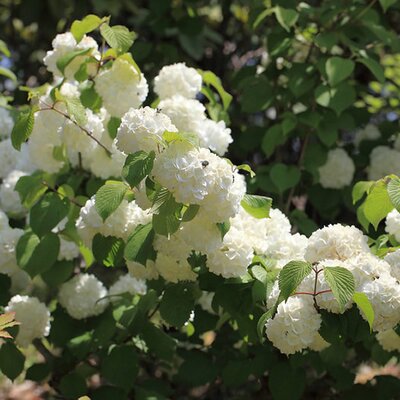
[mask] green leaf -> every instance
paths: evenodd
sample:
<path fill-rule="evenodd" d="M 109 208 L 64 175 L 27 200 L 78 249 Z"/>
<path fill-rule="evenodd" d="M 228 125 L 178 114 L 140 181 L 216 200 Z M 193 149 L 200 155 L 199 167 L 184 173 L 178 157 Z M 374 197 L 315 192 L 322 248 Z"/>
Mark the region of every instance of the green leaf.
<path fill-rule="evenodd" d="M 267 282 L 268 278 L 268 274 L 266 270 L 260 265 L 256 265 L 251 268 L 251 272 L 255 279 L 265 284 Z"/>
<path fill-rule="evenodd" d="M 160 189 L 158 197 L 156 193 L 156 195 L 152 209 L 154 213 L 152 219 L 153 228 L 156 233 L 161 235 L 168 236 L 176 232 L 179 228 L 181 221 L 181 211 L 184 205 L 177 203 L 173 197 L 169 192 L 165 193 L 164 187 Z"/>
<path fill-rule="evenodd" d="M 37 172 L 30 176 L 24 176 L 20 178 L 16 184 L 15 189 L 19 194 L 22 204 L 29 209 L 34 204 L 40 199 L 47 190 L 46 184 L 45 186 L 43 182 L 46 181 L 46 175 Z"/>
<path fill-rule="evenodd" d="M 326 62 L 325 66 L 325 70 L 328 80 L 328 81 L 331 86 L 335 86 L 344 80 L 351 75 L 355 67 L 355 63 L 351 60 L 335 56 L 330 58 Z"/>
<path fill-rule="evenodd" d="M 228 232 L 230 230 L 230 226 L 231 226 L 229 221 L 225 221 L 227 222 L 218 223 L 216 224 L 220 232 L 221 236 L 221 240 L 223 240 L 225 236 Z"/>
<path fill-rule="evenodd" d="M 279 23 L 286 31 L 290 32 L 290 28 L 296 23 L 299 17 L 297 10 L 285 8 L 278 6 L 276 7 L 275 8 L 275 14 L 277 19 Z"/>
<path fill-rule="evenodd" d="M 225 110 L 227 110 L 232 100 L 232 95 L 231 95 L 225 91 L 222 85 L 220 78 L 215 75 L 212 71 L 205 71 L 199 70 L 200 74 L 202 75 L 203 83 L 207 85 L 212 86 L 218 93 L 222 101 Z"/>
<path fill-rule="evenodd" d="M 184 210 L 181 220 L 183 222 L 188 222 L 194 219 L 198 212 L 200 208 L 200 206 L 195 204 L 191 204 L 185 209 Z"/>
<path fill-rule="evenodd" d="M 33 206 L 30 212 L 30 225 L 34 233 L 40 236 L 50 232 L 63 219 L 68 215 L 69 209 L 69 204 L 67 199 L 62 200 L 56 193 L 51 192 L 44 195 L 42 199 Z"/>
<path fill-rule="evenodd" d="M 131 31 L 126 27 L 121 25 L 116 25 L 111 27 L 107 24 L 103 24 L 100 28 L 100 32 L 102 36 L 110 47 L 117 50 L 122 53 L 124 53 L 128 51 L 132 45 L 136 36 L 135 32 Z"/>
<path fill-rule="evenodd" d="M 12 130 L 11 137 L 12 145 L 16 150 L 20 150 L 22 144 L 28 139 L 32 132 L 34 125 L 34 116 L 36 109 L 32 107 L 28 112 L 24 112 L 20 113 L 18 117 Z"/>
<path fill-rule="evenodd" d="M 274 99 L 273 87 L 270 81 L 263 75 L 258 75 L 251 78 L 246 79 L 246 85 L 243 86 L 241 97 L 241 107 L 243 112 L 248 113 L 253 113 L 261 111 L 267 109 Z"/>
<path fill-rule="evenodd" d="M 95 196 L 95 206 L 98 213 L 104 221 L 119 207 L 128 189 L 127 185 L 122 182 L 116 181 L 109 181 L 98 190 Z"/>
<path fill-rule="evenodd" d="M 189 319 L 190 315 L 194 308 L 194 299 L 192 286 L 184 283 L 180 283 L 168 286 L 164 293 L 163 297 L 160 304 L 160 313 L 162 318 L 169 324 L 178 328 L 184 325 Z"/>
<path fill-rule="evenodd" d="M 376 231 L 381 220 L 385 218 L 387 215 L 394 207 L 389 196 L 385 181 L 379 179 L 371 189 L 365 201 L 363 211 L 365 216 L 369 222 L 373 225 Z"/>
<path fill-rule="evenodd" d="M 263 314 L 262 315 L 259 319 L 257 325 L 257 332 L 260 342 L 263 342 L 265 339 L 264 333 L 265 331 L 265 326 L 267 321 L 272 318 L 276 308 L 274 307 Z"/>
<path fill-rule="evenodd" d="M 154 235 L 154 232 L 152 228 L 152 224 L 150 223 L 144 225 L 139 225 L 129 237 L 126 244 L 124 252 L 124 256 L 127 260 L 140 262 L 141 264 L 146 265 L 146 261 L 148 258 L 151 252 Z"/>
<path fill-rule="evenodd" d="M 155 153 L 153 150 L 149 153 L 142 151 L 136 152 L 127 156 L 124 166 L 122 170 L 122 177 L 128 182 L 131 187 L 137 186 L 152 170 L 155 157 Z"/>
<path fill-rule="evenodd" d="M 61 260 L 63 261 L 58 261 L 48 270 L 42 273 L 41 276 L 45 283 L 50 287 L 54 287 L 58 286 L 68 280 L 72 276 L 75 266 L 73 261 Z"/>
<path fill-rule="evenodd" d="M 2 40 L 0 40 L 0 53 L 4 54 L 6 57 L 10 57 L 11 55 L 11 54 L 6 43 Z"/>
<path fill-rule="evenodd" d="M 355 184 L 353 188 L 352 193 L 353 204 L 357 203 L 364 195 L 366 192 L 367 194 L 369 190 L 374 183 L 373 181 L 360 181 Z"/>
<path fill-rule="evenodd" d="M 297 185 L 301 177 L 301 173 L 298 167 L 290 165 L 286 165 L 281 163 L 277 163 L 272 166 L 269 173 L 271 179 L 274 184 L 278 189 L 281 194 L 290 188 L 291 188 Z"/>
<path fill-rule="evenodd" d="M 76 372 L 71 372 L 63 377 L 60 382 L 60 390 L 63 395 L 64 396 L 69 399 L 76 399 L 81 396 L 86 394 L 87 390 L 86 382 L 83 376 L 82 376 Z"/>
<path fill-rule="evenodd" d="M 75 20 L 72 24 L 70 30 L 74 37 L 78 43 L 82 40 L 84 34 L 91 32 L 99 27 L 100 25 L 106 18 L 102 19 L 95 15 L 91 14 L 86 16 L 81 20 Z"/>
<path fill-rule="evenodd" d="M 162 137 L 165 141 L 165 142 L 169 144 L 175 142 L 183 142 L 191 145 L 196 147 L 199 146 L 199 139 L 197 134 L 196 133 L 186 132 L 173 132 L 165 131 L 162 136 Z"/>
<path fill-rule="evenodd" d="M 80 98 L 81 104 L 85 107 L 89 108 L 94 111 L 99 111 L 102 105 L 102 100 L 101 98 L 96 91 L 94 85 L 92 85 L 81 90 Z M 108 125 L 110 125 L 111 121 L 115 121 L 113 120 L 117 118 L 112 117 L 109 122 Z"/>
<path fill-rule="evenodd" d="M 315 95 L 316 101 L 319 105 L 333 109 L 338 116 L 346 109 L 353 105 L 356 100 L 356 93 L 354 87 L 346 82 L 343 82 L 338 85 L 332 88 L 322 85 L 318 86 L 315 91 Z"/>
<path fill-rule="evenodd" d="M 272 203 L 272 198 L 262 196 L 245 194 L 241 202 L 241 205 L 245 211 L 254 217 L 260 219 L 269 217 L 269 213 Z"/>
<path fill-rule="evenodd" d="M 346 305 L 352 298 L 355 291 L 355 281 L 353 276 L 351 272 L 345 268 L 341 267 L 324 267 L 324 277 L 330 288 L 335 298 L 338 302 L 341 309 L 343 310 Z"/>
<path fill-rule="evenodd" d="M 176 349 L 176 343 L 174 339 L 163 331 L 152 324 L 147 322 L 142 326 L 140 334 L 145 342 L 150 351 L 158 357 L 164 360 L 170 361 L 173 357 L 175 353 Z"/>
<path fill-rule="evenodd" d="M 17 78 L 15 74 L 9 69 L 4 67 L 0 67 L 0 75 L 5 76 L 5 77 L 10 79 L 14 82 L 17 82 Z"/>
<path fill-rule="evenodd" d="M 89 53 L 94 49 L 90 48 L 84 48 L 86 49 L 81 49 L 72 51 L 67 53 L 59 58 L 56 63 L 57 67 L 62 74 L 64 74 L 65 69 L 76 57 L 85 55 Z"/>
<path fill-rule="evenodd" d="M 275 9 L 273 8 L 267 8 L 259 14 L 253 23 L 253 29 L 255 30 L 261 23 L 264 19 L 275 12 Z"/>
<path fill-rule="evenodd" d="M 385 78 L 384 69 L 378 62 L 371 58 L 361 58 L 357 60 L 357 61 L 365 65 L 372 73 L 377 79 L 380 83 L 384 83 L 385 82 Z"/>
<path fill-rule="evenodd" d="M 83 106 L 79 97 L 64 97 L 63 100 L 65 102 L 69 116 L 73 118 L 79 125 L 83 127 L 86 124 L 87 120 L 86 110 L 84 106 Z M 87 134 L 83 131 L 82 130 L 82 135 L 86 135 Z"/>
<path fill-rule="evenodd" d="M 123 388 L 128 391 L 135 385 L 135 380 L 139 370 L 138 359 L 138 355 L 133 345 L 118 345 L 112 347 L 109 353 L 102 362 L 102 373 L 105 379 L 107 379 L 110 383 Z"/>
<path fill-rule="evenodd" d="M 290 366 L 289 361 L 276 363 L 272 366 L 269 372 L 269 377 L 268 384 L 273 400 L 299 400 L 303 398 L 303 393 L 306 387 L 306 381 L 305 370 L 301 368 L 294 369 L 294 368 Z"/>
<path fill-rule="evenodd" d="M 25 357 L 17 348 L 13 343 L 7 342 L 2 344 L 0 348 L 0 368 L 4 375 L 13 380 L 19 376 L 22 372 L 24 368 Z"/>
<path fill-rule="evenodd" d="M 399 211 L 400 209 L 400 178 L 396 177 L 391 179 L 387 185 L 387 189 L 389 197 L 394 207 Z"/>
<path fill-rule="evenodd" d="M 103 263 L 107 267 L 112 267 L 120 265 L 123 259 L 124 249 L 124 243 L 123 239 L 111 236 L 106 237 L 100 234 L 96 234 L 93 239 L 92 246 L 92 251 L 95 258 L 99 263 Z"/>
<path fill-rule="evenodd" d="M 26 232 L 19 240 L 16 247 L 16 254 L 18 265 L 28 273 L 32 278 L 37 275 L 42 273 L 50 269 L 56 261 L 59 253 L 60 241 L 57 235 L 53 233 L 45 234 L 40 240 L 38 236 L 31 232 Z"/>
<path fill-rule="evenodd" d="M 312 265 L 310 263 L 302 261 L 291 261 L 283 267 L 279 274 L 278 280 L 280 292 L 281 301 L 285 301 L 292 295 L 303 280 L 307 276 L 311 273 L 312 269 Z"/>
<path fill-rule="evenodd" d="M 353 300 L 356 304 L 361 312 L 362 312 L 370 327 L 371 332 L 374 320 L 374 311 L 370 301 L 369 300 L 365 293 L 359 292 L 355 292 L 353 295 Z"/>
<path fill-rule="evenodd" d="M 51 372 L 51 368 L 49 364 L 47 363 L 36 363 L 27 369 L 25 379 L 37 382 L 42 382 L 47 378 L 48 378 Z"/>
<path fill-rule="evenodd" d="M 111 117 L 107 125 L 107 129 L 111 138 L 114 139 L 115 139 L 117 135 L 118 129 L 121 123 L 121 119 L 116 117 Z"/>
<path fill-rule="evenodd" d="M 256 174 L 255 173 L 252 169 L 248 164 L 242 164 L 235 167 L 238 168 L 236 169 L 245 171 L 249 173 L 251 178 L 255 177 Z"/>
<path fill-rule="evenodd" d="M 381 5 L 384 12 L 386 12 L 388 9 L 390 7 L 396 3 L 398 1 L 396 0 L 379 0 L 379 2 Z"/>

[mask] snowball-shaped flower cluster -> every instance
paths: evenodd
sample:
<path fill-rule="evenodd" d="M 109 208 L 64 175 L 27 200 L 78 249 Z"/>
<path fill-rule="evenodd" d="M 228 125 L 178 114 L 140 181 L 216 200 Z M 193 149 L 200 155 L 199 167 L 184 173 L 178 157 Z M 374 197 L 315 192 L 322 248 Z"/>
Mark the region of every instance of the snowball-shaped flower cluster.
<path fill-rule="evenodd" d="M 5 307 L 6 312 L 15 312 L 15 320 L 20 323 L 18 334 L 16 338 L 16 342 L 19 346 L 26 347 L 36 338 L 41 338 L 48 335 L 50 331 L 50 313 L 45 304 L 41 303 L 37 298 L 26 296 L 17 295 L 11 298 L 6 308 Z"/>
<path fill-rule="evenodd" d="M 147 211 L 143 211 L 134 201 L 130 202 L 123 200 L 117 209 L 104 221 L 102 219 L 98 213 L 95 206 L 95 198 L 94 196 L 86 202 L 84 207 L 81 208 L 79 217 L 76 223 L 78 233 L 86 246 L 91 247 L 91 242 L 94 236 L 98 233 L 104 236 L 114 236 L 126 240 L 128 237 L 139 224 L 143 225 L 151 221 L 151 216 Z"/>
<path fill-rule="evenodd" d="M 132 294 L 130 295 L 140 294 L 142 295 L 146 293 L 147 288 L 146 284 L 144 280 L 137 279 L 129 274 L 125 274 L 120 276 L 118 280 L 110 287 L 108 293 L 112 302 L 118 299 L 118 295 L 121 295 L 127 293 Z"/>
<path fill-rule="evenodd" d="M 361 142 L 364 141 L 370 141 L 375 140 L 380 138 L 381 134 L 377 126 L 373 124 L 369 123 L 364 128 L 357 131 L 354 138 L 354 143 L 356 147 L 359 147 Z"/>
<path fill-rule="evenodd" d="M 368 176 L 369 180 L 377 180 L 387 175 L 392 174 L 400 175 L 400 152 L 387 146 L 378 146 L 371 151 L 370 158 L 370 163 L 368 171 Z"/>
<path fill-rule="evenodd" d="M 10 137 L 12 129 L 14 125 L 14 122 L 11 116 L 9 111 L 5 108 L 4 107 L 0 107 L 0 139 L 4 139 Z"/>
<path fill-rule="evenodd" d="M 266 335 L 275 347 L 285 354 L 293 354 L 302 350 L 312 345 L 317 337 L 321 322 L 321 317 L 318 313 L 309 298 L 296 296 L 289 298 L 287 302 L 282 302 L 278 307 L 277 312 L 274 318 L 267 321 L 266 326 Z"/>
<path fill-rule="evenodd" d="M 18 218 L 23 216 L 27 213 L 27 209 L 22 205 L 18 192 L 15 190 L 15 186 L 20 178 L 27 175 L 26 173 L 18 170 L 14 170 L 9 173 L 0 186 L 0 208 L 6 212 L 9 215 L 15 218 Z"/>
<path fill-rule="evenodd" d="M 305 253 L 305 260 L 313 263 L 327 259 L 344 260 L 357 255 L 363 252 L 369 252 L 369 248 L 367 242 L 367 238 L 360 230 L 353 226 L 346 226 L 340 224 L 330 225 L 316 231 L 310 236 Z"/>
<path fill-rule="evenodd" d="M 327 160 L 325 164 L 318 169 L 320 182 L 321 186 L 325 188 L 340 189 L 351 184 L 355 170 L 355 166 L 353 161 L 344 150 L 339 147 L 328 152 Z"/>
<path fill-rule="evenodd" d="M 202 84 L 202 76 L 193 68 L 188 67 L 183 63 L 177 63 L 163 67 L 154 81 L 154 90 L 161 99 L 169 98 L 177 94 L 189 99 L 195 98 L 197 93 L 200 92 Z"/>
<path fill-rule="evenodd" d="M 245 184 L 242 176 L 234 172 L 231 165 L 225 160 L 203 148 L 197 149 L 185 143 L 176 142 L 172 144 L 156 158 L 152 173 L 156 181 L 169 190 L 174 196 L 177 202 L 188 204 L 199 204 L 207 214 L 209 220 L 215 222 L 223 222 L 232 217 L 239 211 L 240 202 L 245 192 Z M 220 206 L 215 207 L 216 203 Z"/>
<path fill-rule="evenodd" d="M 162 136 L 165 131 L 176 132 L 177 128 L 172 124 L 169 117 L 158 111 L 149 107 L 137 109 L 131 108 L 123 117 L 117 135 L 117 145 L 118 149 L 128 154 L 142 150 L 146 152 L 156 151 L 162 140 Z"/>
<path fill-rule="evenodd" d="M 60 303 L 66 310 L 70 316 L 76 319 L 82 319 L 101 314 L 108 305 L 108 301 L 105 297 L 107 296 L 107 290 L 102 283 L 94 275 L 86 274 L 79 274 L 70 280 L 62 284 L 59 290 L 58 297 Z"/>
<path fill-rule="evenodd" d="M 139 74 L 135 67 L 126 60 L 122 58 L 118 58 L 113 63 L 111 68 L 104 70 L 97 75 L 95 79 L 95 89 L 102 98 L 104 106 L 111 115 L 115 117 L 122 117 L 131 107 L 138 108 L 145 100 L 148 94 L 148 87 L 147 82 L 143 74 Z"/>
<path fill-rule="evenodd" d="M 397 241 L 400 242 L 400 213 L 395 209 L 393 209 L 387 216 L 385 222 L 386 226 L 385 229 L 387 233 L 394 236 Z"/>

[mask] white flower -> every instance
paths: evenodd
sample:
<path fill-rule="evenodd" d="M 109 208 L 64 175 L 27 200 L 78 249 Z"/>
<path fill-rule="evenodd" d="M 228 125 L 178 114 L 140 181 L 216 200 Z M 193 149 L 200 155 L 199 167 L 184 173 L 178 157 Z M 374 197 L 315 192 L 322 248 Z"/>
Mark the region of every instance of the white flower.
<path fill-rule="evenodd" d="M 163 254 L 159 251 L 155 262 L 155 266 L 160 276 L 164 278 L 168 282 L 176 283 L 180 281 L 196 281 L 197 275 L 192 269 L 190 265 L 187 260 L 181 259 L 177 260 L 167 255 Z"/>
<path fill-rule="evenodd" d="M 16 338 L 16 342 L 19 346 L 26 347 L 36 338 L 41 338 L 48 335 L 50 330 L 50 313 L 45 304 L 41 303 L 37 298 L 26 296 L 17 295 L 11 298 L 5 310 L 7 312 L 15 312 L 15 320 L 20 322 L 18 334 Z"/>
<path fill-rule="evenodd" d="M 400 175 L 400 152 L 396 150 L 390 148 L 386 146 L 378 146 L 371 151 L 370 158 L 370 165 L 368 171 L 368 176 L 369 180 L 377 180 L 387 175 L 391 174 Z"/>
<path fill-rule="evenodd" d="M 60 131 L 64 125 L 66 121 L 64 117 L 55 111 L 43 111 L 35 113 L 35 117 L 34 126 L 28 142 L 30 159 L 37 168 L 50 173 L 57 173 L 64 165 L 64 161 L 55 159 L 54 154 L 55 149 L 62 145 L 61 135 Z M 44 97 L 39 101 L 47 104 L 51 101 L 46 97 Z"/>
<path fill-rule="evenodd" d="M 58 258 L 58 260 L 72 260 L 78 257 L 80 253 L 79 248 L 74 242 L 63 238 L 62 236 L 59 236 L 60 240 L 60 248 Z"/>
<path fill-rule="evenodd" d="M 84 274 L 79 274 L 61 285 L 58 296 L 60 304 L 65 308 L 70 316 L 76 319 L 82 319 L 101 314 L 106 308 L 108 304 L 108 300 L 103 298 L 107 295 L 107 290 L 102 283 L 94 275 Z"/>
<path fill-rule="evenodd" d="M 146 261 L 146 265 L 143 265 L 137 262 L 133 261 L 127 261 L 127 267 L 129 272 L 133 277 L 138 279 L 141 280 L 141 279 L 148 280 L 158 279 L 159 275 L 159 274 L 155 266 L 155 262 L 149 259 Z"/>
<path fill-rule="evenodd" d="M 371 303 L 374 310 L 374 314 L 375 316 L 373 324 L 373 330 L 378 331 L 387 330 L 392 328 L 398 324 L 400 320 L 400 283 L 388 273 L 380 275 L 378 279 L 368 282 L 361 286 L 361 292 L 365 293 Z"/>
<path fill-rule="evenodd" d="M 133 201 L 129 203 L 127 200 L 123 200 L 117 209 L 103 222 L 95 207 L 95 196 L 94 196 L 86 202 L 84 207 L 81 208 L 79 217 L 76 223 L 78 233 L 86 246 L 91 248 L 91 241 L 98 232 L 104 236 L 114 236 L 126 240 L 128 237 L 139 224 L 143 225 L 151 221 L 151 215 L 145 211 L 144 211 Z"/>
<path fill-rule="evenodd" d="M 321 186 L 325 188 L 340 189 L 351 184 L 354 174 L 355 170 L 355 166 L 353 161 L 344 150 L 340 148 L 336 148 L 328 152 L 327 160 L 325 164 L 319 168 L 319 177 Z"/>
<path fill-rule="evenodd" d="M 171 119 L 172 122 L 180 132 L 195 132 L 198 125 L 206 120 L 205 107 L 197 100 L 185 98 L 179 95 L 174 96 L 163 100 L 158 104 L 158 108 Z"/>
<path fill-rule="evenodd" d="M 275 347 L 279 349 L 281 353 L 289 355 L 300 351 L 312 345 L 313 344 L 321 324 L 321 317 L 315 309 L 312 303 L 308 298 L 296 296 L 297 297 L 291 297 L 286 301 L 279 304 L 276 315 L 273 319 L 269 319 L 266 324 L 266 335 Z"/>
<path fill-rule="evenodd" d="M 110 300 L 114 301 L 118 300 L 118 295 L 125 294 L 123 293 L 128 293 L 132 295 L 138 294 L 142 295 L 146 293 L 147 287 L 145 281 L 140 279 L 135 278 L 128 273 L 120 276 L 118 280 L 109 288 L 109 292 Z"/>
<path fill-rule="evenodd" d="M 370 252 L 367 242 L 367 238 L 360 230 L 353 226 L 346 226 L 339 224 L 329 225 L 314 232 L 310 237 L 308 241 L 308 245 L 305 252 L 305 260 L 311 262 L 318 262 L 325 259 L 344 260 L 357 255 L 363 252 Z"/>
<path fill-rule="evenodd" d="M 147 82 L 143 74 L 139 75 L 135 68 L 127 61 L 121 58 L 117 58 L 113 63 L 112 67 L 101 72 L 95 79 L 95 89 L 101 97 L 103 101 L 103 105 L 112 116 L 121 117 L 131 108 L 139 108 L 146 98 L 148 93 L 148 87 Z"/>
<path fill-rule="evenodd" d="M 356 147 L 359 147 L 360 143 L 365 140 L 369 140 L 367 141 L 378 139 L 381 135 L 379 130 L 376 125 L 371 124 L 367 124 L 364 129 L 361 129 L 356 132 L 354 139 L 354 143 Z"/>
<path fill-rule="evenodd" d="M 121 124 L 118 130 L 117 137 L 117 145 L 118 149 L 128 154 L 142 150 L 146 152 L 155 151 L 157 150 L 157 146 L 162 140 L 162 136 L 165 131 L 175 132 L 177 131 L 176 127 L 172 124 L 168 116 L 149 107 L 137 109 L 131 108 L 122 118 Z"/>
<path fill-rule="evenodd" d="M 290 233 L 291 229 L 291 225 L 288 218 L 278 209 L 271 209 L 269 214 L 269 218 L 263 219 L 266 229 L 266 237 L 272 236 L 271 237 L 279 235 L 283 233 Z"/>
<path fill-rule="evenodd" d="M 18 218 L 26 215 L 28 211 L 22 204 L 18 193 L 15 189 L 15 185 L 22 176 L 28 175 L 22 171 L 14 170 L 5 178 L 0 186 L 0 207 L 9 215 L 13 217 Z"/>
<path fill-rule="evenodd" d="M 315 337 L 313 342 L 309 346 L 310 349 L 314 351 L 319 352 L 325 349 L 330 346 L 330 343 L 326 341 L 323 338 L 318 332 Z"/>
<path fill-rule="evenodd" d="M 97 49 L 98 47 L 96 41 L 90 37 L 84 36 L 78 45 L 71 32 L 62 33 L 57 35 L 52 42 L 53 50 L 47 52 L 43 60 L 44 64 L 46 65 L 48 70 L 56 76 L 61 76 L 62 74 L 57 65 L 58 61 L 69 53 L 80 50 L 88 50 L 88 53 L 77 56 L 65 67 L 64 74 L 65 77 L 70 80 L 74 80 L 75 73 L 79 70 L 80 66 L 88 59 L 90 55 L 96 58 L 99 58 L 99 53 Z"/>
<path fill-rule="evenodd" d="M 360 253 L 360 254 L 345 261 L 346 268 L 351 271 L 353 275 L 355 280 L 356 290 L 360 291 L 363 284 L 374 281 L 375 279 L 379 279 L 381 275 L 390 274 L 391 269 L 389 264 L 385 261 L 370 253 Z"/>
<path fill-rule="evenodd" d="M 171 191 L 178 203 L 201 205 L 202 216 L 214 222 L 223 222 L 234 216 L 239 210 L 241 200 L 245 192 L 245 184 L 243 176 L 233 172 L 232 167 L 227 161 L 212 153 L 207 149 L 192 148 L 188 144 L 176 142 L 172 144 L 156 158 L 152 173 L 157 182 Z"/>
<path fill-rule="evenodd" d="M 4 230 L 9 228 L 9 221 L 7 216 L 1 209 L 0 212 L 0 232 Z"/>
<path fill-rule="evenodd" d="M 14 272 L 17 267 L 16 256 L 16 246 L 19 239 L 24 233 L 24 231 L 20 229 L 7 227 L 0 231 L 0 273 L 6 274 L 10 274 Z"/>
<path fill-rule="evenodd" d="M 223 156 L 228 150 L 228 145 L 233 142 L 231 134 L 231 129 L 226 127 L 225 122 L 223 121 L 216 122 L 210 119 L 206 119 L 198 122 L 195 130 L 200 140 L 201 147 L 208 148 L 217 154 Z"/>
<path fill-rule="evenodd" d="M 385 222 L 386 225 L 385 230 L 389 234 L 394 236 L 396 240 L 400 242 L 400 213 L 395 209 L 393 209 L 387 216 Z"/>
<path fill-rule="evenodd" d="M 9 138 L 14 125 L 14 122 L 11 116 L 9 111 L 5 108 L 4 107 L 0 107 L 0 140 L 5 138 Z"/>
<path fill-rule="evenodd" d="M 7 139 L 0 142 L 0 179 L 4 179 L 11 171 L 15 169 L 17 165 L 18 159 L 20 157 L 20 153 L 16 150 L 13 147 L 10 139 Z"/>
<path fill-rule="evenodd" d="M 396 280 L 400 281 L 400 249 L 399 249 L 395 251 L 387 254 L 384 259 L 390 266 L 390 272 L 393 277 L 397 279 Z"/>
<path fill-rule="evenodd" d="M 248 267 L 252 260 L 253 256 L 253 250 L 251 246 L 247 241 L 244 232 L 239 231 L 236 229 L 231 227 L 224 237 L 222 246 L 218 249 L 208 253 L 207 256 L 207 267 L 212 273 L 223 276 L 224 278 L 237 277 L 243 276 L 246 272 Z"/>
<path fill-rule="evenodd" d="M 192 249 L 184 240 L 183 235 L 182 236 L 179 231 L 173 234 L 168 237 L 160 235 L 155 235 L 153 244 L 154 250 L 176 260 L 186 261 L 190 254 Z"/>
<path fill-rule="evenodd" d="M 202 76 L 193 68 L 188 67 L 183 63 L 176 63 L 168 66 L 164 66 L 154 80 L 154 90 L 162 100 L 175 95 L 180 95 L 186 98 L 195 98 L 197 93 L 200 92 L 202 84 Z"/>
<path fill-rule="evenodd" d="M 377 333 L 376 337 L 378 341 L 384 350 L 389 351 L 389 352 L 396 351 L 400 352 L 400 336 L 392 329 L 388 329 L 390 330 L 381 331 Z"/>

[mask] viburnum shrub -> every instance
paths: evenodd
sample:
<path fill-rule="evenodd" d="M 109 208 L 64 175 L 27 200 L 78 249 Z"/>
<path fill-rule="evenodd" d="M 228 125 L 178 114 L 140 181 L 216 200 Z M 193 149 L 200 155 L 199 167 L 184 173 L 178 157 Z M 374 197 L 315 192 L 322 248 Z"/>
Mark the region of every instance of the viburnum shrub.
<path fill-rule="evenodd" d="M 359 182 L 354 189 L 354 202 L 363 201 L 358 214 L 366 229 L 371 222 L 376 227 L 387 214 L 385 236 L 372 242 L 357 227 L 334 224 L 317 229 L 308 237 L 294 232 L 288 219 L 278 208 L 271 208 L 271 199 L 246 193 L 246 176 L 255 174 L 247 164 L 236 166 L 223 157 L 232 141 L 227 111 L 232 99 L 213 72 L 197 70 L 182 63 L 162 67 L 153 84 L 156 101 L 146 104 L 150 84 L 129 52 L 136 35 L 123 25 L 110 25 L 110 19 L 91 15 L 73 22 L 70 31 L 56 36 L 43 64 L 53 75 L 53 82 L 29 91 L 30 105 L 20 109 L 15 124 L 6 109 L 1 109 L 0 176 L 0 280 L 5 315 L 3 322 L 16 339 L 9 339 L 0 348 L 0 371 L 13 380 L 24 372 L 24 378 L 49 383 L 53 397 L 73 399 L 365 398 L 365 390 L 374 398 L 392 398 L 399 390 L 398 380 L 379 376 L 371 385 L 354 384 L 355 373 L 361 362 L 373 360 L 381 364 L 399 355 L 400 275 L 399 272 L 400 213 L 399 179 L 392 175 L 376 182 Z M 326 165 L 320 171 L 321 186 L 340 187 L 350 184 L 355 167 L 341 148 L 329 152 Z"/>

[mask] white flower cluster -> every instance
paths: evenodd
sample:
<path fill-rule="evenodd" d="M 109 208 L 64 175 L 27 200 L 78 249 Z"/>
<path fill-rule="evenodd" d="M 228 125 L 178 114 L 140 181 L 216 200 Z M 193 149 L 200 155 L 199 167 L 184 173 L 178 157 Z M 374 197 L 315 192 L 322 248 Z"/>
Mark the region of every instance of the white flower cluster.
<path fill-rule="evenodd" d="M 370 164 L 368 170 L 368 176 L 369 180 L 377 180 L 387 175 L 392 174 L 400 175 L 400 151 L 391 148 L 387 146 L 376 146 L 372 151 L 370 155 Z"/>
<path fill-rule="evenodd" d="M 370 123 L 364 127 L 364 128 L 357 131 L 354 138 L 354 143 L 356 147 L 359 147 L 361 142 L 364 141 L 370 141 L 375 140 L 380 138 L 381 134 L 377 126 Z"/>
<path fill-rule="evenodd" d="M 151 221 L 151 216 L 147 211 L 143 211 L 133 200 L 130 204 L 127 200 L 123 200 L 115 212 L 108 217 L 104 222 L 98 213 L 95 206 L 95 196 L 94 196 L 86 202 L 85 206 L 81 208 L 79 217 L 76 222 L 76 226 L 79 234 L 85 245 L 90 248 L 93 237 L 98 233 L 104 236 L 114 236 L 126 240 L 136 227 L 141 224 L 143 225 Z"/>
<path fill-rule="evenodd" d="M 16 342 L 19 346 L 26 347 L 36 338 L 41 338 L 48 335 L 50 331 L 50 313 L 45 304 L 40 302 L 37 298 L 26 296 L 17 295 L 12 297 L 5 309 L 6 312 L 15 312 L 15 320 L 20 323 L 18 334 L 16 338 Z"/>
<path fill-rule="evenodd" d="M 108 304 L 108 300 L 106 297 L 108 293 L 102 282 L 97 279 L 94 275 L 82 273 L 69 280 L 61 285 L 58 295 L 59 302 L 74 319 L 82 319 L 101 314 L 104 311 Z"/>
<path fill-rule="evenodd" d="M 313 264 L 318 271 L 316 300 L 319 308 L 334 313 L 342 312 L 324 277 L 323 268 L 336 267 L 341 267 L 350 271 L 354 277 L 356 292 L 362 292 L 367 296 L 374 310 L 373 330 L 377 333 L 378 341 L 386 335 L 384 332 L 392 330 L 400 321 L 400 282 L 398 278 L 398 254 L 393 253 L 383 260 L 372 254 L 367 244 L 367 238 L 355 227 L 336 224 L 325 227 L 314 232 L 308 240 L 308 244 L 305 249 L 304 259 Z M 320 324 L 320 318 L 311 302 L 312 296 L 305 294 L 298 294 L 289 298 L 287 302 L 279 305 L 275 317 L 266 322 L 266 334 L 276 348 L 287 355 L 308 348 L 317 349 L 311 345 L 317 337 Z M 313 271 L 301 284 L 297 290 L 301 293 L 314 293 L 315 275 Z M 268 306 L 272 307 L 278 297 L 279 291 L 277 282 L 268 301 Z M 387 340 L 392 343 L 396 343 L 392 334 L 387 334 L 391 337 Z M 352 306 L 351 301 L 345 306 L 346 310 Z"/>
<path fill-rule="evenodd" d="M 386 216 L 385 225 L 385 231 L 391 235 L 393 235 L 396 240 L 396 241 L 400 242 L 400 213 L 395 209 L 394 209 Z"/>
<path fill-rule="evenodd" d="M 336 148 L 328 152 L 327 160 L 325 164 L 318 169 L 320 182 L 321 186 L 325 188 L 340 189 L 351 184 L 355 170 L 355 166 L 353 161 L 346 152 L 346 151 L 340 148 Z"/>

